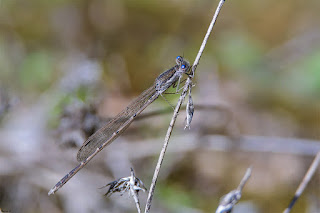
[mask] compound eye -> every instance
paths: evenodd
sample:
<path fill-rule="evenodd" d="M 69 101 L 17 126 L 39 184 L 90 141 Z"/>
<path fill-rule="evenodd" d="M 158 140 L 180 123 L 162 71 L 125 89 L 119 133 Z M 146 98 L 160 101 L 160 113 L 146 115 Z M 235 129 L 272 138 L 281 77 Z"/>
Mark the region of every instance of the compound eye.
<path fill-rule="evenodd" d="M 187 67 L 185 65 L 181 65 L 181 68 L 184 69 Z"/>
<path fill-rule="evenodd" d="M 183 59 L 181 56 L 177 56 L 176 59 L 176 63 L 179 65 L 182 63 Z"/>

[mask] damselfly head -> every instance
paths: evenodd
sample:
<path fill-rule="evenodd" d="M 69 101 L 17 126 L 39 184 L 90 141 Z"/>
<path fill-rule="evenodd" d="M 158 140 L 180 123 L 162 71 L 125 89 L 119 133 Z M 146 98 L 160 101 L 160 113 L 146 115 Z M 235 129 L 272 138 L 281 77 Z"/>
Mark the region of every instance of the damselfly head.
<path fill-rule="evenodd" d="M 177 56 L 176 59 L 177 66 L 178 64 L 180 66 L 181 65 L 183 61 L 183 57 L 181 56 Z"/>
<path fill-rule="evenodd" d="M 183 73 L 187 72 L 190 66 L 189 62 L 186 60 L 181 56 L 177 56 L 176 58 L 176 62 L 181 72 L 185 72 Z"/>
<path fill-rule="evenodd" d="M 183 59 L 179 68 L 180 71 L 184 73 L 187 73 L 190 67 L 190 66 L 189 62 Z"/>

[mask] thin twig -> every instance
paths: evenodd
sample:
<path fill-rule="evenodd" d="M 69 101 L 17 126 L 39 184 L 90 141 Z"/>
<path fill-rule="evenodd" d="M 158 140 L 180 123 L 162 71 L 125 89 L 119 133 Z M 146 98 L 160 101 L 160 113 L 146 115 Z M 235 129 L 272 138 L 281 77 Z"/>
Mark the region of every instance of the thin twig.
<path fill-rule="evenodd" d="M 249 167 L 246 172 L 239 185 L 237 189 L 238 190 L 241 192 L 242 192 L 244 186 L 250 177 L 251 175 L 252 169 L 253 168 Z"/>
<path fill-rule="evenodd" d="M 231 110 L 227 105 L 218 103 L 214 103 L 216 104 L 205 105 L 207 104 L 194 104 L 194 106 L 197 110 L 198 111 L 210 111 L 214 112 L 217 111 L 220 113 L 225 113 L 227 117 L 227 120 L 231 120 L 233 116 L 233 112 Z M 163 109 L 153 110 L 142 114 L 136 118 L 136 122 L 138 120 L 142 120 L 150 117 L 164 115 L 162 114 L 167 114 L 172 113 L 172 107 L 170 106 L 166 107 L 168 108 Z M 185 110 L 187 106 L 183 106 L 179 109 L 184 110 Z M 106 120 L 108 119 L 102 118 L 100 118 Z"/>
<path fill-rule="evenodd" d="M 226 0 L 220 0 L 219 4 L 216 10 L 212 20 L 210 24 L 206 34 L 200 48 L 193 65 L 193 75 L 195 71 L 195 70 L 199 63 L 200 57 L 201 57 L 205 47 L 208 39 L 212 31 L 214 25 L 222 7 L 225 1 Z"/>
<path fill-rule="evenodd" d="M 241 198 L 242 194 L 242 190 L 244 186 L 249 179 L 251 175 L 252 167 L 248 168 L 245 174 L 236 190 L 233 190 L 228 193 L 221 198 L 219 205 L 216 211 L 216 213 L 231 213 L 232 210 L 234 206 L 238 203 Z"/>
<path fill-rule="evenodd" d="M 289 213 L 294 205 L 305 189 L 307 185 L 313 176 L 315 172 L 319 165 L 320 161 L 320 152 L 318 152 L 318 153 L 314 159 L 310 167 L 305 175 L 296 192 L 294 196 L 288 206 L 284 211 L 283 213 Z"/>
<path fill-rule="evenodd" d="M 175 109 L 168 129 L 165 138 L 164 144 L 159 157 L 150 188 L 146 205 L 145 209 L 145 213 L 147 213 L 150 211 L 151 205 L 152 200 L 156 184 L 159 173 L 164 157 L 174 125 L 178 115 L 179 110 L 186 96 L 187 92 L 192 85 L 192 80 L 194 76 L 195 71 L 205 47 L 212 30 L 223 4 L 224 4 L 225 0 L 220 0 L 219 4 L 216 10 L 212 20 L 210 24 L 206 34 L 199 51 L 192 67 L 192 74 L 188 77 Z"/>
<path fill-rule="evenodd" d="M 138 197 L 138 193 L 134 187 L 135 186 L 136 178 L 134 172 L 134 171 L 131 167 L 131 171 L 130 184 L 132 187 L 130 187 L 130 191 L 134 199 L 138 213 L 141 213 L 140 203 Z"/>
<path fill-rule="evenodd" d="M 176 106 L 174 111 L 173 116 L 169 125 L 165 139 L 165 141 L 160 154 L 156 168 L 154 174 L 150 188 L 146 205 L 145 212 L 146 213 L 150 211 L 152 198 L 154 193 L 156 183 L 158 176 L 164 157 L 169 141 L 176 119 L 178 115 L 179 110 L 184 100 L 188 90 L 188 87 L 185 86 L 181 95 Z"/>
<path fill-rule="evenodd" d="M 320 141 L 316 141 L 292 138 L 279 138 L 259 136 L 241 135 L 233 141 L 229 136 L 219 135 L 201 135 L 201 143 L 199 143 L 199 133 L 195 132 L 171 137 L 172 140 L 184 142 L 182 147 L 179 143 L 171 144 L 170 150 L 168 150 L 171 154 L 178 153 L 192 152 L 192 151 L 205 149 L 206 151 L 217 152 L 233 152 L 236 150 L 239 152 L 265 154 L 270 155 L 277 154 L 281 154 L 305 157 L 308 156 L 315 157 L 317 153 L 314 153 L 314 150 L 320 150 Z M 122 146 L 127 147 L 128 150 L 133 150 L 137 147 L 142 147 L 134 152 L 128 153 L 128 158 L 132 160 L 155 156 L 158 155 L 161 140 L 157 139 L 151 139 L 132 143 L 132 141 L 128 142 L 123 141 Z M 288 149 L 288 147 L 294 147 L 294 149 Z M 270 143 L 266 145 L 266 141 Z M 264 145 L 268 146 L 264 147 Z"/>

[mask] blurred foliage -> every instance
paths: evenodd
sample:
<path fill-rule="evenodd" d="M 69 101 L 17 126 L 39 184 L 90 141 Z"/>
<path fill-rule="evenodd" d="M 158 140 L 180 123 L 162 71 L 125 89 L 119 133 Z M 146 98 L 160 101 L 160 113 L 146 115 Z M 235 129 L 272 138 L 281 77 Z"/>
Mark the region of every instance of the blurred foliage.
<path fill-rule="evenodd" d="M 169 184 L 165 185 L 159 185 L 159 194 L 161 195 L 161 199 L 166 203 L 166 207 L 170 209 L 169 213 L 170 212 L 176 212 L 183 207 L 191 208 L 194 207 L 198 207 L 197 204 L 199 203 L 197 197 L 194 195 L 184 187 L 182 187 L 177 184 L 171 185 L 172 184 Z"/>
<path fill-rule="evenodd" d="M 23 61 L 21 65 L 21 71 L 19 71 L 20 75 L 19 76 L 19 86 L 20 84 L 22 90 L 26 92 L 33 92 L 27 90 L 32 90 L 40 92 L 44 91 L 49 88 L 50 84 L 51 82 L 52 84 L 52 74 L 53 70 L 52 69 L 53 67 L 51 63 L 51 58 L 44 52 L 34 52 L 36 53 L 32 53 L 26 57 Z"/>
<path fill-rule="evenodd" d="M 49 121 L 48 123 L 50 128 L 55 129 L 59 126 L 60 122 L 61 116 L 63 113 L 64 109 L 74 103 L 80 102 L 81 103 L 85 103 L 89 102 L 90 104 L 90 101 L 88 101 L 90 92 L 91 91 L 84 87 L 79 87 L 77 90 L 72 93 L 68 94 L 62 95 L 56 105 L 52 107 L 52 109 L 50 112 L 50 116 Z"/>

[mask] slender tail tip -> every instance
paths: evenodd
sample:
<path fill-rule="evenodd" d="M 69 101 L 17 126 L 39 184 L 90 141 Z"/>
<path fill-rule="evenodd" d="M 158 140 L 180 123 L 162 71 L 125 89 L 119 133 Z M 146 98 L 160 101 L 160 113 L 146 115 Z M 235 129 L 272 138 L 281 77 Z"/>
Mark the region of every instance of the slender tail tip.
<path fill-rule="evenodd" d="M 54 194 L 55 190 L 55 188 L 53 188 L 48 192 L 48 196 L 51 196 L 49 195 Z"/>

